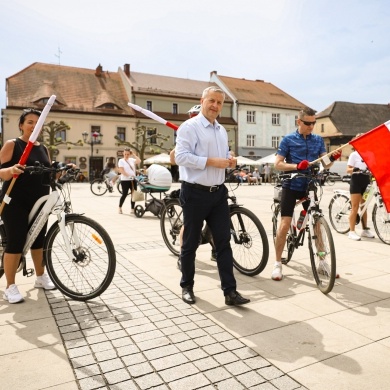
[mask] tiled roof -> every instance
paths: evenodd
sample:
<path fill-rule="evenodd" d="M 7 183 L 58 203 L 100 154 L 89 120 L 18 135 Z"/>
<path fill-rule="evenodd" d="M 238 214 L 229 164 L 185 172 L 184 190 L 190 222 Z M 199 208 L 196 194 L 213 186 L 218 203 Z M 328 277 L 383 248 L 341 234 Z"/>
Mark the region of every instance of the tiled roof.
<path fill-rule="evenodd" d="M 390 105 L 374 104 L 361 104 L 337 101 L 315 116 L 319 119 L 324 118 L 329 118 L 340 133 L 346 136 L 353 136 L 357 134 L 366 132 L 389 120 L 390 120 Z"/>
<path fill-rule="evenodd" d="M 271 83 L 265 82 L 261 80 L 248 80 L 218 75 L 218 77 L 241 104 L 248 104 L 293 109 L 300 109 L 305 106 L 305 104 L 292 97 Z"/>
<path fill-rule="evenodd" d="M 203 90 L 208 87 L 217 84 L 209 82 L 172 77 L 150 74 L 134 72 L 130 72 L 130 81 L 133 86 L 133 93 L 136 93 L 152 95 L 164 95 L 172 97 L 173 96 L 184 98 L 196 99 L 200 99 Z"/>
<path fill-rule="evenodd" d="M 119 73 L 115 72 L 102 71 L 99 77 L 95 75 L 96 70 L 40 63 L 33 63 L 33 64 L 7 79 L 7 87 L 8 107 L 41 107 L 43 104 L 36 104 L 39 100 L 47 98 L 54 94 L 58 103 L 53 109 L 57 111 L 66 111 L 90 113 L 96 114 L 101 113 L 113 115 L 132 115 L 132 109 L 127 105 L 128 99 Z M 100 107 L 105 104 L 113 104 L 120 109 L 104 109 Z"/>

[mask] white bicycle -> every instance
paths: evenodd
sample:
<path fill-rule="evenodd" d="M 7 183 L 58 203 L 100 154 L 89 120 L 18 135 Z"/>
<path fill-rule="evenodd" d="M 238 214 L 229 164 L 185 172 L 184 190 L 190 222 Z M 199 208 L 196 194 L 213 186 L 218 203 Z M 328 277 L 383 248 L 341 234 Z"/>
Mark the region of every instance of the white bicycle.
<path fill-rule="evenodd" d="M 23 269 L 23 276 L 30 276 L 34 275 L 34 270 L 26 268 L 26 255 L 51 214 L 57 218 L 47 232 L 44 244 L 44 263 L 51 279 L 57 288 L 65 295 L 74 300 L 85 301 L 99 296 L 108 288 L 115 274 L 116 262 L 116 254 L 112 240 L 104 228 L 97 222 L 83 215 L 73 213 L 70 198 L 70 182 L 75 179 L 79 171 L 70 167 L 56 168 L 48 168 L 38 163 L 34 166 L 25 168 L 25 174 L 40 174 L 49 173 L 51 193 L 38 199 L 29 215 L 29 229 L 18 269 L 18 273 Z M 3 254 L 7 239 L 3 222 L 0 219 L 1 253 L 0 278 L 4 274 L 3 263 Z M 56 181 L 57 173 L 65 171 L 67 172 Z"/>
<path fill-rule="evenodd" d="M 356 221 L 356 225 L 358 225 L 362 216 L 367 209 L 372 200 L 375 199 L 375 203 L 372 210 L 372 220 L 374 228 L 380 240 L 386 244 L 390 245 L 390 215 L 387 211 L 382 199 L 378 186 L 374 178 L 372 178 L 368 194 L 364 202 L 361 206 L 357 215 Z M 343 190 L 334 190 L 334 195 L 331 200 L 329 206 L 329 217 L 331 224 L 336 231 L 343 234 L 349 232 L 349 217 L 351 208 L 350 195 L 349 191 Z"/>

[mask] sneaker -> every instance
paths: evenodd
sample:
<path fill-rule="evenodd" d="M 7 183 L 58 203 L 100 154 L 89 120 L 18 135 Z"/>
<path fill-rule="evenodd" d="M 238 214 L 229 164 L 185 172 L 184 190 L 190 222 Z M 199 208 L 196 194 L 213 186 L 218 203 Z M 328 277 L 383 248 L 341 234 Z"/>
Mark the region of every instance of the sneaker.
<path fill-rule="evenodd" d="M 320 275 L 328 276 L 331 274 L 331 270 L 329 265 L 326 260 L 320 260 L 317 269 L 317 273 Z M 335 278 L 339 278 L 341 276 L 336 272 Z"/>
<path fill-rule="evenodd" d="M 274 268 L 271 275 L 272 280 L 279 281 L 281 281 L 283 277 L 282 270 L 282 264 L 278 262 L 276 264 L 275 262 Z"/>
<path fill-rule="evenodd" d="M 216 262 L 217 260 L 216 252 L 212 250 L 211 253 L 211 255 L 210 260 Z"/>
<path fill-rule="evenodd" d="M 356 241 L 360 241 L 361 239 L 361 237 L 357 235 L 355 231 L 350 231 L 348 235 L 348 238 Z"/>
<path fill-rule="evenodd" d="M 3 297 L 4 299 L 5 300 L 12 304 L 22 302 L 24 301 L 24 299 L 20 293 L 16 285 L 14 284 L 13 284 L 8 287 L 10 288 L 5 289 Z"/>
<path fill-rule="evenodd" d="M 48 275 L 45 272 L 43 275 L 39 276 L 37 276 L 34 286 L 36 288 L 42 288 L 46 290 L 52 290 L 56 288 L 55 286 Z"/>
<path fill-rule="evenodd" d="M 371 238 L 375 238 L 375 236 L 371 231 L 370 229 L 364 229 L 361 234 L 361 237 Z"/>

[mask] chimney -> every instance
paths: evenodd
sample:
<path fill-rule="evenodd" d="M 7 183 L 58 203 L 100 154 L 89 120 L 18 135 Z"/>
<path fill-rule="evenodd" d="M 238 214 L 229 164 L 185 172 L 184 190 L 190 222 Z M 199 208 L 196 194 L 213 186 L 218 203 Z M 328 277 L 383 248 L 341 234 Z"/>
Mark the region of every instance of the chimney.
<path fill-rule="evenodd" d="M 214 74 L 217 75 L 217 71 L 211 71 L 210 74 L 210 79 Z"/>
<path fill-rule="evenodd" d="M 129 79 L 130 77 L 130 64 L 124 64 L 124 72 Z"/>
<path fill-rule="evenodd" d="M 103 69 L 101 65 L 102 64 L 99 64 L 96 69 L 95 74 L 95 76 L 100 77 L 102 76 L 102 73 Z"/>

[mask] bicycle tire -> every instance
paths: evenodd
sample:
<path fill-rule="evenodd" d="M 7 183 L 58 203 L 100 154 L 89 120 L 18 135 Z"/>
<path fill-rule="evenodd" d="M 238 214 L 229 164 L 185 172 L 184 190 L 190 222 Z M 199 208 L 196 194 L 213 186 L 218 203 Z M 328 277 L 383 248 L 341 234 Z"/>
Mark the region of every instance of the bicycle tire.
<path fill-rule="evenodd" d="M 329 176 L 328 176 L 325 182 L 330 186 L 333 186 L 335 183 L 335 179 L 333 177 Z"/>
<path fill-rule="evenodd" d="M 48 274 L 55 285 L 63 294 L 72 299 L 79 301 L 84 301 L 92 299 L 101 295 L 109 286 L 114 276 L 116 267 L 116 255 L 114 246 L 110 237 L 104 228 L 97 222 L 87 217 L 81 215 L 71 214 L 65 216 L 65 226 L 70 242 L 69 242 L 74 258 L 70 262 L 58 222 L 54 223 L 50 228 L 46 236 L 44 247 L 44 259 L 47 269 Z"/>
<path fill-rule="evenodd" d="M 328 224 L 323 216 L 314 216 L 313 228 L 314 232 L 313 238 L 309 233 L 308 244 L 313 275 L 316 283 L 322 293 L 327 294 L 332 290 L 335 282 L 336 274 L 336 259 L 334 243 L 330 228 Z"/>
<path fill-rule="evenodd" d="M 329 205 L 329 219 L 333 228 L 339 233 L 344 234 L 350 231 L 349 224 L 349 218 L 351 207 L 350 199 L 347 195 L 336 193 L 332 198 Z"/>
<path fill-rule="evenodd" d="M 291 259 L 293 254 L 295 250 L 295 246 L 294 241 L 295 238 L 289 229 L 289 230 L 286 237 L 286 242 L 282 253 L 281 260 L 282 264 L 288 264 Z M 275 208 L 275 209 L 272 220 L 273 224 L 273 239 L 275 245 L 277 230 L 278 230 L 278 226 L 280 223 L 280 205 L 278 204 Z"/>
<path fill-rule="evenodd" d="M 183 212 L 178 198 L 171 198 L 173 199 L 166 200 L 161 212 L 160 227 L 163 239 L 167 247 L 174 255 L 179 256 L 180 254 L 180 231 L 183 224 Z"/>
<path fill-rule="evenodd" d="M 387 211 L 383 203 L 379 206 L 376 204 L 374 205 L 372 213 L 372 219 L 373 225 L 379 239 L 385 244 L 390 245 L 390 215 Z"/>
<path fill-rule="evenodd" d="M 122 194 L 123 194 L 123 192 L 122 187 L 120 183 L 122 182 L 118 179 L 116 183 L 116 187 L 119 193 Z"/>
<path fill-rule="evenodd" d="M 105 181 L 101 179 L 96 179 L 92 181 L 90 186 L 91 190 L 91 191 L 94 195 L 101 196 L 105 194 L 108 190 L 107 186 Z"/>
<path fill-rule="evenodd" d="M 0 278 L 3 276 L 4 272 L 3 262 L 4 252 L 7 243 L 7 239 L 4 225 L 2 223 L 0 226 L 0 253 Z"/>
<path fill-rule="evenodd" d="M 231 207 L 230 212 L 231 246 L 233 254 L 233 266 L 241 273 L 248 276 L 253 276 L 257 275 L 263 271 L 267 264 L 269 255 L 269 246 L 267 236 L 264 228 L 258 217 L 251 211 L 243 207 Z"/>

